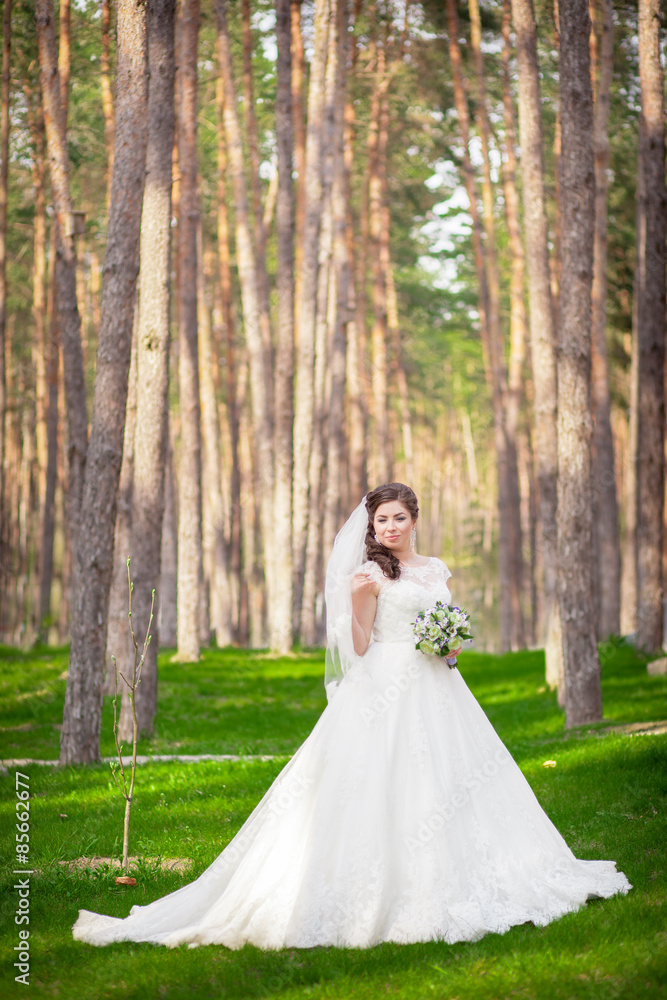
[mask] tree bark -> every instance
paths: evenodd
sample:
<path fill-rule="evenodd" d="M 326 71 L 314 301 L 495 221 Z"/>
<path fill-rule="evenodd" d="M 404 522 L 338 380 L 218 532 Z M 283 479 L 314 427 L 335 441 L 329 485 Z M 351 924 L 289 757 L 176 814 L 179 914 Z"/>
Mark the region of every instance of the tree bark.
<path fill-rule="evenodd" d="M 172 152 L 174 139 L 175 23 L 175 0 L 147 0 L 146 23 L 149 84 L 148 83 L 146 173 L 141 219 L 139 287 L 138 291 L 139 319 L 137 340 L 136 433 L 135 437 L 131 519 L 132 576 L 134 581 L 132 622 L 137 636 L 142 642 L 149 624 L 152 591 L 156 589 L 158 602 L 161 592 L 162 529 L 165 503 L 165 468 L 168 431 L 168 387 L 170 336 L 171 224 Z M 152 636 L 135 696 L 136 715 L 140 733 L 152 733 L 157 706 L 157 657 L 160 646 L 159 622 L 156 615 L 151 626 Z M 128 693 L 124 689 L 119 728 L 120 738 L 131 740 L 133 719 Z"/>
<path fill-rule="evenodd" d="M 639 57 L 641 101 L 639 170 L 641 199 L 639 210 L 641 220 L 638 268 L 637 307 L 638 360 L 637 367 L 638 390 L 637 435 L 637 622 L 635 642 L 637 648 L 649 652 L 660 651 L 663 640 L 663 594 L 662 557 L 664 522 L 665 463 L 664 452 L 665 417 L 665 273 L 667 226 L 667 194 L 665 186 L 665 138 L 663 73 L 660 57 L 660 0 L 639 0 Z"/>
<path fill-rule="evenodd" d="M 533 382 L 534 448 L 536 457 L 539 498 L 539 516 L 544 569 L 545 647 L 547 681 L 551 687 L 562 686 L 563 667 L 559 609 L 556 588 L 557 566 L 557 387 L 554 320 L 551 296 L 547 223 L 543 164 L 540 81 L 532 0 L 512 0 L 512 15 L 516 35 L 519 124 L 523 189 L 523 221 L 525 234 L 529 300 L 530 351 Z"/>
<path fill-rule="evenodd" d="M 225 0 L 216 0 L 220 70 L 224 80 L 224 113 L 228 155 L 236 207 L 236 248 L 251 385 L 251 409 L 256 452 L 256 469 L 257 475 L 256 494 L 259 500 L 261 539 L 263 550 L 269 621 L 270 642 L 273 643 L 275 629 L 279 630 L 274 621 L 275 612 L 273 494 L 274 489 L 272 428 L 267 385 L 269 377 L 261 324 L 260 288 L 251 236 L 240 127 L 236 107 L 234 82 L 228 32 Z M 276 633 L 276 642 L 281 642 L 280 636 Z"/>
<path fill-rule="evenodd" d="M 220 427 L 213 372 L 219 361 L 213 349 L 210 314 L 205 295 L 205 277 L 203 263 L 203 240 L 200 221 L 198 229 L 198 255 L 202 265 L 198 271 L 199 356 L 202 433 L 203 539 L 204 572 L 209 593 L 210 625 L 219 649 L 231 643 L 231 608 L 228 581 L 227 554 L 225 544 L 225 526 L 221 476 Z"/>
<path fill-rule="evenodd" d="M 173 464 L 173 446 L 171 429 L 168 428 L 165 467 L 165 503 L 162 532 L 161 565 L 161 589 L 158 596 L 159 602 L 157 617 L 160 640 L 163 647 L 175 647 L 177 642 L 177 552 L 178 518 L 176 498 L 176 488 Z"/>
<path fill-rule="evenodd" d="M 178 615 L 177 658 L 185 663 L 199 660 L 200 644 L 200 598 L 202 582 L 201 420 L 198 355 L 197 304 L 197 249 L 197 221 L 199 212 L 197 189 L 197 58 L 200 17 L 199 0 L 182 0 L 179 33 L 180 50 L 178 58 L 179 75 L 178 153 L 180 195 L 178 241 L 179 282 L 178 293 L 179 363 L 179 393 L 181 424 L 181 451 L 179 477 L 178 565 Z"/>
<path fill-rule="evenodd" d="M 606 340 L 607 264 L 607 202 L 609 151 L 608 129 L 613 63 L 613 0 L 601 0 L 601 43 L 599 49 L 599 74 L 594 113 L 595 186 L 595 222 L 592 297 L 592 361 L 591 390 L 594 425 L 593 471 L 594 493 L 593 500 L 596 505 L 595 528 L 596 553 L 597 635 L 601 641 L 620 632 L 620 590 L 621 572 L 619 523 L 613 441 L 610 418 L 610 403 Z M 596 70 L 593 62 L 590 70 Z"/>
<path fill-rule="evenodd" d="M 276 547 L 274 631 L 271 641 L 272 648 L 282 653 L 289 652 L 293 643 L 292 614 L 293 584 L 292 536 L 292 505 L 294 330 L 294 193 L 292 178 L 292 153 L 294 141 L 292 94 L 290 0 L 277 0 L 278 84 L 276 111 L 276 127 L 278 147 L 278 189 L 276 211 L 278 247 L 277 280 L 278 303 L 277 346 L 276 354 L 274 443 L 275 471 L 274 504 L 276 537 L 280 540 L 280 547 Z"/>
<path fill-rule="evenodd" d="M 523 567 L 517 456 L 515 412 L 513 401 L 507 399 L 507 374 L 504 362 L 504 351 L 500 315 L 500 281 L 498 268 L 494 213 L 494 196 L 491 178 L 490 149 L 490 125 L 486 103 L 486 89 L 483 56 L 481 46 L 481 22 L 477 0 L 469 0 L 471 27 L 471 45 L 474 59 L 477 90 L 476 118 L 482 147 L 482 197 L 484 226 L 486 237 L 484 256 L 487 274 L 488 304 L 487 321 L 498 469 L 498 494 L 500 527 L 499 542 L 499 558 L 501 606 L 501 649 L 522 648 L 525 644 L 521 602 Z"/>
<path fill-rule="evenodd" d="M 0 93 L 0 559 L 3 567 L 7 564 L 9 556 L 8 517 L 5 476 L 6 405 L 6 386 L 7 378 L 5 366 L 6 350 L 6 325 L 7 303 L 6 263 L 7 207 L 9 153 L 10 107 L 11 39 L 11 0 L 4 0 L 3 22 L 2 69 Z M 6 579 L 4 570 L 0 578 L 0 601 L 4 595 Z"/>
<path fill-rule="evenodd" d="M 348 15 L 347 0 L 339 0 L 337 7 L 336 37 L 337 41 L 337 72 L 334 117 L 332 212 L 333 218 L 333 258 L 335 302 L 334 324 L 331 355 L 331 388 L 328 401 L 326 468 L 322 540 L 322 551 L 326 554 L 331 553 L 336 533 L 340 526 L 341 491 L 344 475 L 343 465 L 345 440 L 344 431 L 344 402 L 346 367 L 347 329 L 352 313 L 350 299 L 350 268 L 347 239 L 347 209 L 349 194 L 349 181 L 345 159 L 345 120 L 348 43 Z"/>
<path fill-rule="evenodd" d="M 122 459 L 117 493 L 114 538 L 114 549 L 110 590 L 106 640 L 105 673 L 103 688 L 103 695 L 113 696 L 115 691 L 115 680 L 112 656 L 116 659 L 119 668 L 127 677 L 133 661 L 134 651 L 129 628 L 128 613 L 127 559 L 132 557 L 132 499 L 135 464 L 135 449 L 137 422 L 137 379 L 138 301 L 135 306 L 125 419 Z M 131 727 L 123 735 L 123 739 L 131 738 Z M 119 681 L 121 692 L 121 716 L 123 696 L 123 682 Z M 137 568 L 135 559 L 131 567 L 133 577 Z"/>
<path fill-rule="evenodd" d="M 594 609 L 593 516 L 591 500 L 591 455 L 592 421 L 590 397 L 591 340 L 591 294 L 593 255 L 595 181 L 593 147 L 593 115 L 589 53 L 590 24 L 587 0 L 559 0 L 561 42 L 559 67 L 562 146 L 559 169 L 561 198 L 561 231 L 562 245 L 558 357 L 558 584 L 563 643 L 566 727 L 599 720 L 602 714 L 600 675 Z"/>
<path fill-rule="evenodd" d="M 139 237 L 146 157 L 146 102 L 147 92 L 145 10 L 132 0 L 118 0 L 118 91 L 115 160 L 107 243 L 91 434 L 80 519 L 80 532 L 73 570 L 73 601 L 72 638 L 61 740 L 61 762 L 82 763 L 99 759 L 102 688 L 117 491 L 121 463 L 136 284 L 139 262 Z"/>
<path fill-rule="evenodd" d="M 218 121 L 217 163 L 218 171 L 217 194 L 217 245 L 220 289 L 225 340 L 227 410 L 230 444 L 230 512 L 228 535 L 228 561 L 230 573 L 230 583 L 233 590 L 233 618 L 236 642 L 239 638 L 241 555 L 241 479 L 239 455 L 239 412 L 236 389 L 237 367 L 235 344 L 235 323 L 230 265 L 230 238 L 227 205 L 227 156 L 224 129 L 224 78 L 219 72 L 216 83 L 216 101 Z"/>
<path fill-rule="evenodd" d="M 315 417 L 314 380 L 316 307 L 318 280 L 318 254 L 322 200 L 322 179 L 324 92 L 330 12 L 330 0 L 316 0 L 314 53 L 310 71 L 305 178 L 305 209 L 302 266 L 300 277 L 301 293 L 298 309 L 298 346 L 296 354 L 295 387 L 293 494 L 294 622 L 297 629 L 301 614 L 309 506 L 309 469 Z"/>
<path fill-rule="evenodd" d="M 72 550 L 76 549 L 88 445 L 85 383 L 81 342 L 81 325 L 76 293 L 76 262 L 74 224 L 69 182 L 69 164 L 66 140 L 66 117 L 58 66 L 52 0 L 36 0 L 36 19 L 49 168 L 57 231 L 56 289 L 58 321 L 63 352 L 65 393 L 68 425 L 68 521 Z"/>
<path fill-rule="evenodd" d="M 111 4 L 110 0 L 102 0 L 102 48 L 100 64 L 100 77 L 102 96 L 102 102 L 105 125 L 105 141 L 107 160 L 107 204 L 110 201 L 114 154 L 115 132 L 115 114 L 111 83 L 110 60 L 110 40 Z"/>
<path fill-rule="evenodd" d="M 306 164 L 304 111 L 303 103 L 304 55 L 303 40 L 301 30 L 301 9 L 303 0 L 291 0 L 290 5 L 291 27 L 291 80 L 294 164 L 297 174 L 295 207 L 294 286 L 294 343 L 298 345 L 298 325 L 303 253 L 303 243 L 305 208 L 305 168 Z"/>

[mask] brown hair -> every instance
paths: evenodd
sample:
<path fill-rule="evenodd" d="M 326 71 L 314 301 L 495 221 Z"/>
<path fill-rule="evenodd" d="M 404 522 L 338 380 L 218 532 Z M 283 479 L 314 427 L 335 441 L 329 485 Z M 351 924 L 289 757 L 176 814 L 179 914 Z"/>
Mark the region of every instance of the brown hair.
<path fill-rule="evenodd" d="M 369 520 L 366 535 L 366 553 L 367 559 L 377 562 L 386 577 L 396 580 L 401 576 L 400 560 L 390 550 L 374 539 L 375 531 L 373 524 L 375 513 L 380 505 L 394 500 L 398 501 L 407 508 L 413 520 L 418 517 L 419 508 L 417 498 L 413 490 L 405 484 L 394 482 L 379 486 L 365 494 Z"/>

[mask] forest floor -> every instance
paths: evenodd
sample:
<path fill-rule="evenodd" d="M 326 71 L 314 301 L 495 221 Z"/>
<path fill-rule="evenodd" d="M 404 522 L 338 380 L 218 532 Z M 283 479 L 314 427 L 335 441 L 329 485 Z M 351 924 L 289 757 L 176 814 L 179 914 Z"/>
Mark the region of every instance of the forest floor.
<path fill-rule="evenodd" d="M 529 781 L 537 797 L 578 857 L 614 859 L 635 886 L 628 895 L 595 901 L 541 929 L 528 924 L 470 943 L 388 944 L 366 950 L 324 948 L 267 952 L 248 946 L 236 952 L 217 946 L 169 949 L 147 944 L 121 943 L 98 949 L 73 940 L 70 932 L 80 907 L 123 917 L 134 903 L 147 903 L 199 876 L 231 839 L 288 759 L 309 733 L 325 705 L 321 650 L 279 658 L 244 650 L 208 650 L 197 665 L 175 666 L 167 652 L 161 656 L 157 734 L 139 745 L 140 754 L 229 754 L 273 758 L 199 762 L 151 761 L 138 767 L 129 851 L 142 859 L 134 870 L 137 886 L 116 886 L 110 864 L 89 868 L 60 863 L 84 857 L 117 857 L 121 846 L 124 803 L 106 764 L 85 767 L 27 766 L 31 796 L 30 863 L 39 873 L 30 877 L 30 990 L 14 982 L 18 928 L 12 919 L 18 902 L 14 871 L 15 766 L 1 773 L 2 884 L 0 946 L 2 997 L 35 995 L 79 1000 L 133 1000 L 276 997 L 281 1000 L 395 997 L 407 1000 L 502 1000 L 513 997 L 537 1000 L 667 997 L 667 733 L 657 723 L 667 721 L 667 676 L 648 677 L 644 661 L 627 646 L 613 642 L 602 647 L 604 722 L 565 733 L 554 695 L 545 688 L 541 651 L 494 656 L 471 652 L 461 656 L 461 671 Z M 0 647 L 0 761 L 20 758 L 57 759 L 68 650 L 43 649 L 25 655 Z M 102 754 L 113 754 L 111 698 L 104 703 Z M 192 859 L 185 871 L 160 868 L 160 859 Z"/>

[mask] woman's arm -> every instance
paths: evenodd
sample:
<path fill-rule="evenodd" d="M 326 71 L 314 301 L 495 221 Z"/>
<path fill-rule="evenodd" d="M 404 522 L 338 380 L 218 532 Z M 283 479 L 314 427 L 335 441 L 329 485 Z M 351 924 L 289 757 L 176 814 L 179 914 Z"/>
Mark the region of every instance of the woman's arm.
<path fill-rule="evenodd" d="M 377 607 L 377 598 L 380 588 L 379 582 L 375 581 L 367 573 L 356 573 L 352 581 L 352 631 L 354 648 L 357 655 L 363 655 L 368 647 Z"/>

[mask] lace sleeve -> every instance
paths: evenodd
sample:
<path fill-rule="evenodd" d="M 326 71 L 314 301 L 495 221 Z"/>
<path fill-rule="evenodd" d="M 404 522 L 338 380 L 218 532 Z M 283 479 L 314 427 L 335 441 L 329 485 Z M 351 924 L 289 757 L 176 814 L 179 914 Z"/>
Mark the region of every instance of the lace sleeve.
<path fill-rule="evenodd" d="M 446 564 L 441 559 L 437 558 L 436 561 L 439 568 L 443 576 L 445 584 L 452 575 Z"/>
<path fill-rule="evenodd" d="M 373 580 L 381 583 L 385 578 L 381 568 L 375 560 L 368 560 L 361 565 L 356 572 L 370 575 Z"/>

